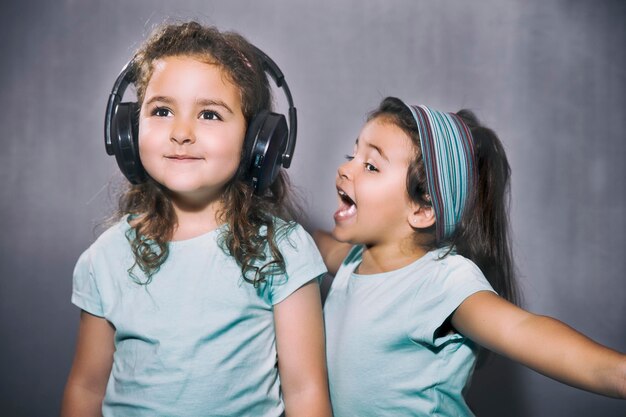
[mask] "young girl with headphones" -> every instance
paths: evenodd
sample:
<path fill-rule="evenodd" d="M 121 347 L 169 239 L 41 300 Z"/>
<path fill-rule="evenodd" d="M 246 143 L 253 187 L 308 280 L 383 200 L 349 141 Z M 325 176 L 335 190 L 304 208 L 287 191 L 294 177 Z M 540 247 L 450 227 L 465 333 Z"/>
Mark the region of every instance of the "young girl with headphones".
<path fill-rule="evenodd" d="M 277 65 L 240 35 L 191 22 L 161 27 L 150 37 L 115 83 L 107 111 L 106 144 L 132 185 L 120 200 L 121 221 L 106 231 L 81 255 L 75 268 L 72 302 L 82 309 L 75 357 L 64 394 L 62 416 L 281 416 L 330 416 L 325 363 L 324 337 L 318 279 L 326 270 L 311 237 L 292 219 L 288 195 L 288 180 L 281 166 L 288 167 L 295 143 L 295 113 L 288 88 Z M 291 104 L 289 134 L 284 116 L 269 112 L 271 96 L 266 70 L 285 91 Z M 125 87 L 132 83 L 136 88 L 138 103 L 120 103 Z"/>
<path fill-rule="evenodd" d="M 509 182 L 509 166 L 501 142 L 491 130 L 481 126 L 471 112 L 444 113 L 425 106 L 411 106 L 396 98 L 386 98 L 368 119 L 347 162 L 339 167 L 336 181 L 339 203 L 332 235 L 320 231 L 315 236 L 330 273 L 336 274 L 324 305 L 329 380 L 334 417 L 409 416 L 419 415 L 472 416 L 462 395 L 473 370 L 479 344 L 567 384 L 609 396 L 626 397 L 626 356 L 596 343 L 555 319 L 534 315 L 517 307 L 507 226 L 506 198 Z"/>

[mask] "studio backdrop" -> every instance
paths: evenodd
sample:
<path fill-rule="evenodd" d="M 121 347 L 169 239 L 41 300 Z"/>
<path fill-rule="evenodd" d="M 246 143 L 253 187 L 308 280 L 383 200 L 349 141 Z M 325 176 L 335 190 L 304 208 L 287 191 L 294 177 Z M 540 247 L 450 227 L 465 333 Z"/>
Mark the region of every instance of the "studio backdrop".
<path fill-rule="evenodd" d="M 554 316 L 602 343 L 626 352 L 626 167 L 626 5 L 623 1 L 545 0 L 397 0 L 135 1 L 11 0 L 0 4 L 0 124 L 1 130 L 0 179 L 0 416 L 56 416 L 74 351 L 79 310 L 70 303 L 72 271 L 78 256 L 97 236 L 116 207 L 116 193 L 123 181 L 113 158 L 106 156 L 102 137 L 107 96 L 119 70 L 155 25 L 164 21 L 195 19 L 243 34 L 270 55 L 286 74 L 299 114 L 298 141 L 289 174 L 304 201 L 307 227 L 331 229 L 337 204 L 334 182 L 336 168 L 351 149 L 367 114 L 388 94 L 449 111 L 470 108 L 501 137 L 512 164 L 512 222 L 514 250 L 525 307 L 533 312 Z M 626 416 L 626 403 L 570 388 L 494 355 L 476 373 L 467 399 L 478 416 Z M 286 112 L 284 96 L 274 89 L 277 109 Z"/>

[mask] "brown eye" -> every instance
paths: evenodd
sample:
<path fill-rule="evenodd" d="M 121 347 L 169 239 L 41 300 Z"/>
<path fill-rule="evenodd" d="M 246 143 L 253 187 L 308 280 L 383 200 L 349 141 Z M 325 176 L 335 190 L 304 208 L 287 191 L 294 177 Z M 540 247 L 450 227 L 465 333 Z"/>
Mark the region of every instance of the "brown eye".
<path fill-rule="evenodd" d="M 373 165 L 369 163 L 364 163 L 365 168 L 367 171 L 374 172 L 378 172 L 379 170 Z"/>
<path fill-rule="evenodd" d="M 162 107 L 156 107 L 151 113 L 151 115 L 159 117 L 167 117 L 171 115 L 171 111 L 169 109 Z"/>
<path fill-rule="evenodd" d="M 209 110 L 205 110 L 200 113 L 200 118 L 206 120 L 222 120 L 222 119 L 218 113 L 214 111 Z"/>

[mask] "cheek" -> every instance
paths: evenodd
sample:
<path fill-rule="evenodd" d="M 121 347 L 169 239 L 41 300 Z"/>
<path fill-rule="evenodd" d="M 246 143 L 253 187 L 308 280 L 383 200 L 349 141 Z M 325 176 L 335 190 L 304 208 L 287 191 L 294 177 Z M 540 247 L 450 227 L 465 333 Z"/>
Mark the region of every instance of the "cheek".
<path fill-rule="evenodd" d="M 227 175 L 233 175 L 239 168 L 240 163 L 241 159 L 241 151 L 240 147 L 229 146 L 214 150 L 213 151 L 209 150 L 208 154 L 212 154 L 212 158 L 218 166 L 218 169 L 222 169 L 225 173 L 226 172 L 230 173 Z"/>
<path fill-rule="evenodd" d="M 140 155 L 149 153 L 154 151 L 157 146 L 158 142 L 156 135 L 158 135 L 159 131 L 153 122 L 151 123 L 147 121 L 140 121 L 139 127 L 138 138 L 138 143 L 139 151 Z"/>
<path fill-rule="evenodd" d="M 242 144 L 237 142 L 226 142 L 228 143 L 220 142 L 215 143 L 207 149 L 208 151 L 226 158 L 239 160 L 241 153 L 242 148 Z"/>
<path fill-rule="evenodd" d="M 360 188 L 360 192 L 358 197 L 362 202 L 367 203 L 367 210 L 376 213 L 379 218 L 390 218 L 401 213 L 406 205 L 406 187 L 405 183 L 396 178 L 390 178 L 389 180 L 380 182 L 375 185 L 367 184 Z"/>
<path fill-rule="evenodd" d="M 206 137 L 213 139 L 206 142 L 206 150 L 209 152 L 222 157 L 234 160 L 238 163 L 240 158 L 244 140 L 245 131 L 234 128 L 226 131 L 226 132 L 221 131 L 215 132 L 216 131 L 206 132 Z"/>

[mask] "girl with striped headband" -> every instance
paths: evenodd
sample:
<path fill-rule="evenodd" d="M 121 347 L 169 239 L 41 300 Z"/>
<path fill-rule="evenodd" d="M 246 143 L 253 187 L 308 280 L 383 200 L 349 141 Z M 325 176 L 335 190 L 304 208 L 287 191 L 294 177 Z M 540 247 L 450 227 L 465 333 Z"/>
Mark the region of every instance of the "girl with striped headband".
<path fill-rule="evenodd" d="M 386 98 L 368 119 L 357 140 L 353 154 L 339 167 L 336 181 L 339 203 L 333 233 L 317 232 L 315 237 L 330 272 L 335 275 L 324 306 L 330 390 L 334 416 L 413 416 L 417 415 L 472 416 L 462 394 L 472 373 L 480 345 L 522 363 L 546 375 L 576 387 L 614 397 L 626 397 L 626 356 L 596 343 L 556 320 L 532 314 L 516 306 L 517 296 L 513 280 L 513 269 L 508 234 L 507 200 L 510 170 L 504 150 L 495 133 L 479 124 L 472 112 L 444 113 L 425 106 L 410 106 L 396 98 Z"/>

